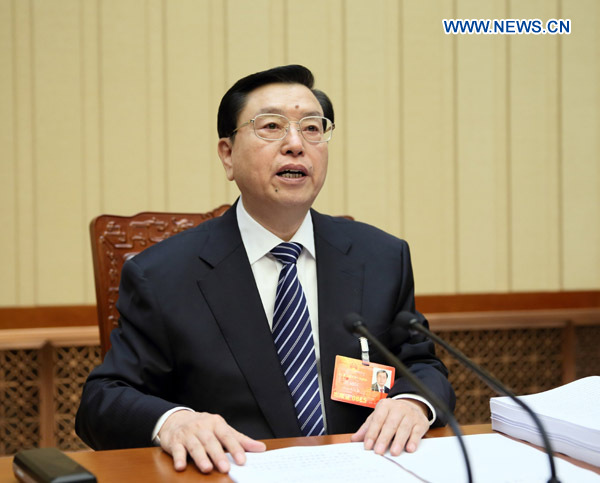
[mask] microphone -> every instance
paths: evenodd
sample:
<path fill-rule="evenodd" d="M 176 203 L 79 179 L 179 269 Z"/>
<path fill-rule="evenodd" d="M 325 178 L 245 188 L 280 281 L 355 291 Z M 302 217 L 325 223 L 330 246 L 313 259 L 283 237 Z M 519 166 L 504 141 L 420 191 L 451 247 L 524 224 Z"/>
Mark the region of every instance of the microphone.
<path fill-rule="evenodd" d="M 399 358 L 390 351 L 369 331 L 363 321 L 361 316 L 355 313 L 350 313 L 345 316 L 343 322 L 344 326 L 348 332 L 357 337 L 365 337 L 368 341 L 374 345 L 390 364 L 396 368 L 401 375 L 406 379 L 417 389 L 419 393 L 431 403 L 435 409 L 445 416 L 447 420 L 458 440 L 464 457 L 469 483 L 473 482 L 471 467 L 466 448 L 463 440 L 462 433 L 451 411 L 445 403 L 441 400 L 429 389 L 401 362 Z M 400 334 L 404 339 L 408 339 L 409 335 L 407 330 L 405 334 Z"/>
<path fill-rule="evenodd" d="M 469 358 L 459 350 L 448 343 L 425 327 L 419 320 L 417 315 L 409 312 L 400 312 L 396 317 L 394 324 L 409 332 L 414 331 L 420 332 L 428 337 L 433 341 L 439 344 L 493 389 L 497 392 L 508 397 L 520 406 L 531 416 L 539 430 L 543 440 L 544 446 L 550 462 L 551 476 L 548 483 L 561 483 L 557 476 L 553 458 L 553 451 L 546 431 L 541 421 L 535 412 L 500 381 L 483 368 Z"/>

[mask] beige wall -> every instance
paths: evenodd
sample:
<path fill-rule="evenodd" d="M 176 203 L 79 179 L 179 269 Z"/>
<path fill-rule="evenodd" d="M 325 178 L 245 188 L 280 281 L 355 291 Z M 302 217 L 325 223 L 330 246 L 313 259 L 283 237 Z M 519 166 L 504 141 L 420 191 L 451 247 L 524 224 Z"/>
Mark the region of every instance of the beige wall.
<path fill-rule="evenodd" d="M 407 239 L 411 243 L 418 294 L 600 288 L 600 3 L 595 0 L 442 0 L 425 2 L 417 0 L 302 0 L 0 0 L 0 305 L 67 304 L 92 303 L 94 299 L 87 225 L 93 216 L 105 212 L 128 214 L 145 210 L 203 211 L 235 199 L 237 189 L 226 181 L 216 153 L 216 108 L 225 89 L 240 76 L 278 64 L 303 63 L 314 71 L 319 87 L 331 94 L 336 110 L 336 130 L 330 148 L 330 172 L 316 208 L 335 214 L 349 214 Z M 444 35 L 442 18 L 571 18 L 573 32 L 567 36 Z"/>

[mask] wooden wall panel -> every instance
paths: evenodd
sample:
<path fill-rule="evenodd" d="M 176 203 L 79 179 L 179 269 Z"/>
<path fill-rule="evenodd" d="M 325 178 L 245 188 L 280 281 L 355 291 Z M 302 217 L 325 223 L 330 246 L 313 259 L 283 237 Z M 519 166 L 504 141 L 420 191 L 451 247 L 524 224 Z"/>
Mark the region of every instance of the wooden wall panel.
<path fill-rule="evenodd" d="M 226 18 L 227 22 L 226 35 L 226 46 L 227 88 L 243 75 L 285 63 L 286 41 L 285 33 L 288 23 L 286 3 L 279 0 L 259 0 L 252 2 L 245 2 L 231 1 L 227 2 Z"/>
<path fill-rule="evenodd" d="M 167 171 L 165 147 L 165 132 L 166 128 L 165 105 L 165 48 L 164 13 L 162 0 L 147 0 L 145 7 L 146 31 L 146 62 L 147 82 L 146 96 L 148 119 L 146 127 L 147 146 L 147 159 L 149 175 L 148 192 L 148 201 L 147 205 L 149 210 L 165 210 L 167 195 L 166 175 Z"/>
<path fill-rule="evenodd" d="M 401 181 L 404 227 L 402 235 L 411 243 L 416 286 L 419 293 L 444 293 L 456 291 L 456 215 L 455 210 L 456 200 L 454 134 L 455 127 L 454 82 L 453 66 L 455 57 L 455 37 L 443 34 L 441 19 L 454 17 L 452 2 L 405 2 L 401 13 L 403 38 L 403 71 L 402 86 L 403 108 L 403 177 Z"/>
<path fill-rule="evenodd" d="M 0 305 L 14 304 L 17 299 L 17 287 L 15 283 L 18 268 L 17 251 L 17 213 L 16 172 L 14 119 L 15 105 L 14 64 L 15 60 L 14 51 L 13 9 L 11 0 L 0 0 L 0 160 L 0 222 L 6 231 L 7 235 L 0 243 L 0 264 L 3 268 L 0 272 Z"/>
<path fill-rule="evenodd" d="M 559 81 L 561 85 L 561 135 L 560 140 L 562 149 L 561 184 L 562 193 L 561 232 L 563 243 L 562 259 L 563 289 L 592 286 L 600 286 L 600 94 L 600 34 L 598 27 L 600 20 L 600 3 L 590 0 L 577 2 L 563 2 L 561 17 L 571 18 L 573 31 L 571 35 L 560 38 L 562 68 Z"/>
<path fill-rule="evenodd" d="M 167 209 L 174 211 L 202 211 L 204 207 L 212 206 L 211 187 L 215 181 L 212 175 L 214 168 L 220 168 L 220 162 L 216 154 L 216 129 L 215 112 L 209 112 L 209 97 L 214 95 L 211 86 L 211 73 L 217 66 L 210 64 L 210 49 L 223 42 L 223 35 L 211 31 L 211 19 L 208 14 L 208 2 L 185 1 L 165 3 L 166 33 L 166 97 L 168 130 L 167 147 L 167 159 L 168 169 L 163 173 L 168 183 L 168 198 Z M 223 175 L 220 182 L 224 183 Z"/>
<path fill-rule="evenodd" d="M 208 15 L 210 19 L 210 40 L 208 44 L 210 48 L 208 52 L 210 61 L 209 66 L 210 74 L 209 78 L 210 89 L 207 93 L 207 110 L 205 115 L 208 120 L 208 132 L 212 134 L 211 140 L 202 150 L 207 154 L 199 159 L 199 163 L 208 163 L 210 170 L 211 184 L 210 189 L 211 197 L 210 202 L 199 210 L 203 212 L 216 207 L 224 203 L 232 203 L 237 192 L 230 194 L 231 184 L 227 181 L 223 167 L 217 153 L 216 141 L 218 136 L 217 131 L 217 113 L 221 98 L 230 86 L 227 80 L 226 52 L 228 51 L 227 40 L 228 23 L 226 12 L 227 4 L 221 0 L 211 0 L 208 5 L 209 9 Z"/>
<path fill-rule="evenodd" d="M 350 3 L 346 5 L 345 20 L 347 27 L 345 43 L 346 74 L 346 117 L 341 129 L 345 129 L 347 149 L 345 163 L 348 194 L 347 201 L 348 212 L 357 219 L 379 226 L 385 225 L 389 218 L 400 218 L 398 196 L 400 159 L 398 149 L 391 151 L 389 146 L 398 139 L 399 127 L 399 96 L 397 91 L 391 96 L 392 89 L 397 89 L 398 73 L 398 64 L 390 58 L 397 50 L 399 43 L 399 26 L 396 21 L 392 30 L 386 22 L 386 15 L 391 14 L 395 20 L 399 18 L 398 11 L 395 16 L 388 8 L 388 4 L 379 3 L 374 7 L 366 3 Z M 390 195 L 395 191 L 397 203 L 390 203 Z M 379 186 L 375 191 L 372 186 Z M 397 82 L 390 87 L 393 80 Z"/>
<path fill-rule="evenodd" d="M 383 183 L 382 188 L 386 195 L 383 206 L 386 207 L 382 211 L 385 215 L 380 227 L 385 226 L 386 231 L 401 237 L 404 231 L 404 215 L 402 209 L 402 184 L 404 180 L 404 163 L 403 152 L 405 119 L 402 115 L 404 103 L 402 96 L 402 81 L 404 72 L 402 67 L 403 49 L 402 26 L 402 13 L 401 4 L 393 0 L 388 0 L 383 4 L 384 16 L 382 24 L 386 32 L 387 41 L 383 47 L 387 67 L 383 80 L 383 90 L 386 98 L 381 113 L 383 131 L 386 135 L 384 145 L 384 171 L 377 177 L 378 183 Z"/>
<path fill-rule="evenodd" d="M 117 0 L 103 0 L 100 4 L 100 58 L 102 157 L 102 176 L 104 196 L 102 210 L 118 214 L 144 211 L 151 202 L 151 173 L 148 162 L 150 141 L 148 135 L 151 112 L 148 105 L 148 93 L 150 78 L 148 70 L 149 60 L 148 28 L 146 11 L 147 3 L 143 0 L 135 0 L 124 2 Z"/>
<path fill-rule="evenodd" d="M 84 299 L 82 280 L 83 265 L 87 260 L 80 249 L 80 241 L 87 234 L 86 226 L 82 224 L 81 208 L 83 204 L 83 174 L 81 117 L 82 107 L 80 52 L 80 2 L 72 0 L 54 4 L 47 2 L 35 2 L 32 14 L 33 36 L 33 96 L 35 105 L 33 130 L 35 134 L 34 151 L 35 169 L 34 182 L 36 186 L 35 201 L 37 278 L 36 301 L 41 304 L 65 304 L 74 299 Z"/>
<path fill-rule="evenodd" d="M 456 38 L 456 139 L 457 215 L 456 225 L 457 235 L 457 292 L 505 291 L 509 289 L 508 268 L 508 228 L 507 139 L 508 113 L 507 36 L 462 35 Z M 475 0 L 458 1 L 456 14 L 457 18 L 507 18 L 507 8 L 504 2 L 482 2 Z"/>
<path fill-rule="evenodd" d="M 85 298 L 78 303 L 95 303 L 93 268 L 90 262 L 91 254 L 91 246 L 88 234 L 88 227 L 91 220 L 104 210 L 102 208 L 104 199 L 102 174 L 101 125 L 99 42 L 99 2 L 80 2 L 81 21 L 80 25 L 81 53 L 80 63 L 81 67 L 81 89 L 82 101 L 81 126 L 82 166 L 83 170 L 82 183 L 82 188 L 83 205 L 81 211 L 81 225 L 84 231 L 79 242 L 84 261 L 82 274 L 83 279 L 79 281 L 84 288 Z"/>
<path fill-rule="evenodd" d="M 559 173 L 560 166 L 559 147 L 558 69 L 560 68 L 558 56 L 558 36 L 542 35 L 514 35 L 509 37 L 509 58 L 510 84 L 509 105 L 510 115 L 509 147 L 510 163 L 509 190 L 511 229 L 510 288 L 517 291 L 536 290 L 555 290 L 560 288 L 560 254 L 561 246 L 559 208 L 560 204 Z M 510 1 L 509 17 L 521 19 L 536 18 L 559 18 L 558 1 L 539 0 L 528 2 Z"/>
<path fill-rule="evenodd" d="M 36 139 L 33 118 L 35 107 L 33 95 L 33 78 L 32 11 L 30 2 L 13 2 L 14 48 L 13 52 L 14 78 L 14 116 L 16 181 L 15 185 L 17 193 L 16 232 L 17 271 L 15 283 L 17 297 L 14 303 L 20 305 L 31 305 L 37 302 L 37 234 L 35 229 L 37 222 L 35 215 L 35 201 L 36 197 L 34 148 Z"/>
<path fill-rule="evenodd" d="M 466 0 L 421 2 L 388 0 L 368 4 L 359 0 L 318 1 L 244 0 L 95 0 L 0 0 L 0 218 L 6 234 L 0 238 L 0 305 L 81 304 L 94 302 L 93 285 L 87 225 L 92 217 L 102 212 L 130 214 L 144 209 L 202 211 L 236 199 L 237 186 L 226 181 L 216 150 L 216 112 L 222 94 L 239 76 L 284 63 L 304 63 L 314 71 L 318 87 L 326 91 L 335 103 L 337 127 L 330 148 L 329 178 L 315 208 L 328 213 L 349 214 L 407 239 L 412 248 L 417 294 L 600 289 L 600 39 L 596 26 L 600 20 L 600 6 L 593 0 L 474 1 Z M 441 20 L 446 18 L 571 18 L 571 35 L 444 35 Z"/>

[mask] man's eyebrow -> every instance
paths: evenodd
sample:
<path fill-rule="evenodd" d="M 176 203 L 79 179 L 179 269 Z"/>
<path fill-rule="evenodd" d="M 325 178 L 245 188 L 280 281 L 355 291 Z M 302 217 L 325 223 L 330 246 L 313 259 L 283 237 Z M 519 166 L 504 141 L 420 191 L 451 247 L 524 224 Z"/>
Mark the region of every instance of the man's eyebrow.
<path fill-rule="evenodd" d="M 256 115 L 265 114 L 277 114 L 284 115 L 283 110 L 275 107 L 265 107 L 256 112 Z"/>
<path fill-rule="evenodd" d="M 317 111 L 308 111 L 310 112 L 305 112 L 304 115 L 305 117 L 312 116 L 317 116 L 322 117 L 323 115 L 321 112 Z"/>
<path fill-rule="evenodd" d="M 274 114 L 285 115 L 283 110 L 279 108 L 275 107 L 264 107 L 266 108 L 262 108 L 258 111 L 257 111 L 255 115 L 266 114 Z M 314 116 L 322 116 L 322 113 L 318 111 L 307 111 L 301 113 L 303 117 Z"/>

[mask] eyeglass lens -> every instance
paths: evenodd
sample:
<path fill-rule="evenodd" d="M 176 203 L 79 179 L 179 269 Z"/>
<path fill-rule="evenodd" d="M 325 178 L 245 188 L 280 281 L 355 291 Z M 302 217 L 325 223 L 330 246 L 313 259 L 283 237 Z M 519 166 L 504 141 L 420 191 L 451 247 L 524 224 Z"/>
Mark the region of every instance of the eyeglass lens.
<path fill-rule="evenodd" d="M 254 129 L 257 136 L 264 139 L 271 140 L 276 140 L 283 139 L 287 133 L 291 122 L 284 116 L 273 114 L 262 114 L 255 117 L 254 122 Z M 302 119 L 298 122 L 300 134 L 308 141 L 313 142 L 319 142 L 328 141 L 331 137 L 331 123 L 327 118 L 316 116 L 310 116 Z"/>

